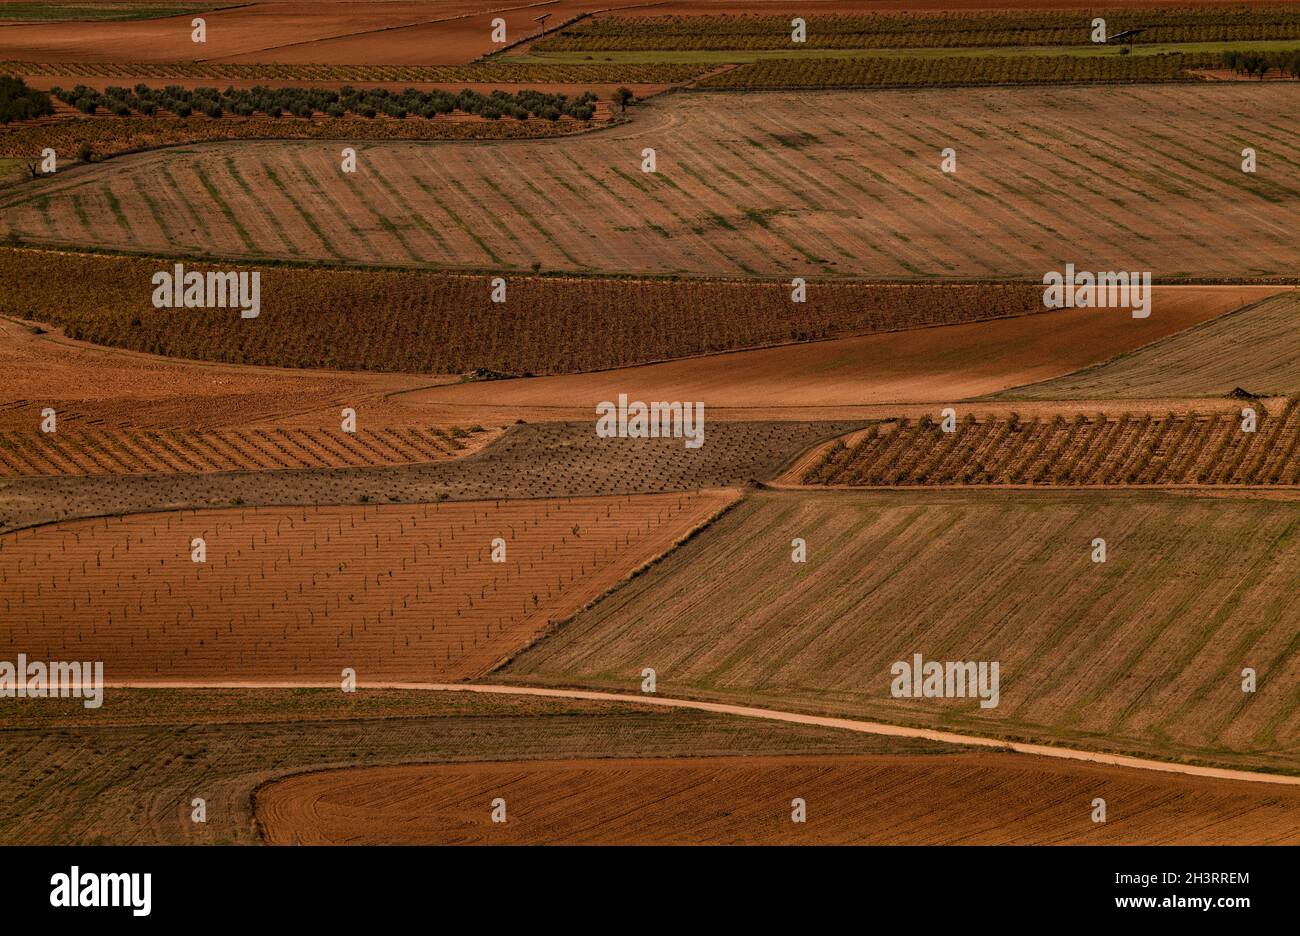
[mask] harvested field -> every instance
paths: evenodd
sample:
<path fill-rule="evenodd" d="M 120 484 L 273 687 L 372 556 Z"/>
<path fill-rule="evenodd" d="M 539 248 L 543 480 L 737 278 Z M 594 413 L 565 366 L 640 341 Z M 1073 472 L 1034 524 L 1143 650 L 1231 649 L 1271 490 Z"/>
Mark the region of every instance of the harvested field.
<path fill-rule="evenodd" d="M 1225 396 L 1240 388 L 1260 396 L 1283 396 L 1300 392 L 1300 293 L 1292 291 L 1262 302 L 1078 373 L 1008 391 L 998 396 L 1008 399 L 1096 399 Z"/>
<path fill-rule="evenodd" d="M 635 691 L 643 666 L 656 669 L 658 693 L 829 714 L 1179 761 L 1300 773 L 1300 596 L 1293 586 L 1300 572 L 1300 502 L 1126 492 L 984 492 L 756 493 L 650 571 L 536 644 L 494 676 L 504 682 Z M 928 661 L 998 661 L 1001 669 L 998 706 L 984 709 L 976 698 L 898 698 L 891 695 L 892 665 L 919 653 Z M 791 542 L 806 539 L 807 563 L 791 562 Z M 1257 692 L 1242 692 L 1242 669 L 1257 671 Z M 1107 540 L 1107 562 L 1091 561 L 1096 536 Z M 710 594 L 710 614 L 700 615 L 700 594 Z"/>
<path fill-rule="evenodd" d="M 481 674 L 559 619 L 574 613 L 729 504 L 736 494 L 728 491 L 621 498 L 436 505 L 238 510 L 174 513 L 90 520 L 17 533 L 0 540 L 0 591 L 6 622 L 0 656 L 103 661 L 107 680 L 192 679 L 261 682 L 304 680 L 337 686 L 344 668 L 351 667 L 360 686 L 384 680 L 457 680 Z M 205 561 L 192 560 L 193 538 L 205 540 Z"/>
<path fill-rule="evenodd" d="M 812 282 L 796 317 L 787 283 L 704 280 L 688 282 L 520 276 L 507 280 L 507 303 L 492 303 L 492 277 L 427 272 L 259 267 L 263 285 L 261 315 L 248 321 L 224 309 L 158 310 L 151 303 L 153 273 L 172 269 L 174 260 L 0 248 L 0 311 L 32 321 L 57 324 L 79 339 L 151 353 L 196 359 L 295 367 L 325 367 L 435 374 L 466 374 L 482 368 L 504 375 L 563 373 L 606 369 L 728 350 L 1014 316 L 1043 311 L 1040 287 L 1025 284 L 931 285 Z M 1193 292 L 1163 287 L 1157 291 L 1158 321 L 1122 327 L 1138 341 L 1234 307 L 1238 297 L 1267 295 L 1271 287 L 1196 288 Z"/>
<path fill-rule="evenodd" d="M 104 707 L 88 713 L 77 700 L 0 700 L 0 843 L 7 844 L 253 844 L 261 841 L 253 816 L 251 792 L 260 784 L 300 772 L 360 765 L 631 756 L 734 756 L 740 754 L 922 754 L 954 751 L 951 746 L 795 725 L 761 724 L 709 713 L 660 711 L 637 706 L 557 700 L 452 697 L 447 693 L 311 690 L 109 690 Z M 208 802 L 208 823 L 188 821 L 196 789 Z"/>
<path fill-rule="evenodd" d="M 483 451 L 456 459 L 411 466 L 203 474 L 156 474 L 122 478 L 107 476 L 0 479 L 0 533 L 59 520 L 199 507 L 343 505 L 527 498 L 582 497 L 696 491 L 705 488 L 737 487 L 777 475 L 803 450 L 863 425 L 860 421 L 736 423 L 708 423 L 704 446 L 686 450 L 681 439 L 600 439 L 594 433 L 594 422 L 516 426 Z"/>
<path fill-rule="evenodd" d="M 243 471 L 325 467 L 349 467 L 418 464 L 450 457 L 466 447 L 461 438 L 470 434 L 460 429 L 453 431 L 408 428 L 349 433 L 307 429 L 198 432 L 186 431 L 90 431 L 59 434 L 0 432 L 0 477 L 63 475 L 121 475 L 187 472 Z"/>
<path fill-rule="evenodd" d="M 873 425 L 851 445 L 832 445 L 820 463 L 806 470 L 804 484 L 875 486 L 906 485 L 1300 485 L 1300 397 L 1290 397 L 1270 414 L 1259 400 L 1241 404 L 1256 411 L 1256 430 L 1243 432 L 1243 416 L 1238 413 L 1094 417 L 1036 416 L 1024 422 L 1013 415 L 979 420 L 968 410 L 949 434 L 931 417 Z"/>
<path fill-rule="evenodd" d="M 1289 88 L 1222 83 L 1204 88 L 1142 86 L 1117 95 L 1107 88 L 995 89 L 938 92 L 782 94 L 765 97 L 763 108 L 738 108 L 730 94 L 679 94 L 645 103 L 632 125 L 566 139 L 484 144 L 376 144 L 364 152 L 366 171 L 345 179 L 338 170 L 337 151 L 319 144 L 258 143 L 139 154 L 37 180 L 0 199 L 0 231 L 34 243 L 88 244 L 138 251 L 206 251 L 232 257 L 310 258 L 481 269 L 711 274 L 1040 279 L 1068 256 L 1080 270 L 1149 269 L 1157 279 L 1290 277 L 1299 263 L 1291 225 L 1300 199 L 1288 134 L 1300 113 Z M 1259 148 L 1259 174 L 1242 174 L 1238 155 L 1245 144 Z M 940 172 L 940 150 L 949 145 L 962 155 L 958 174 Z M 657 149 L 657 172 L 640 171 L 644 147 Z"/>
<path fill-rule="evenodd" d="M 569 419 L 590 412 L 599 400 L 616 400 L 621 392 L 640 400 L 703 400 L 714 411 L 725 410 L 729 418 L 744 418 L 747 410 L 766 413 L 787 408 L 793 413 L 827 407 L 906 402 L 953 402 L 1065 373 L 1146 345 L 1278 292 L 1279 286 L 1195 287 L 1155 287 L 1150 318 L 1134 320 L 1127 312 L 1103 309 L 1053 310 L 1044 314 L 783 346 L 611 371 L 510 382 L 450 384 L 400 395 L 402 404 L 427 406 L 441 418 L 486 419 L 499 407 L 502 413 L 549 409 Z M 1040 306 L 1042 294 L 1037 287 L 1026 287 Z M 809 307 L 820 301 L 814 292 L 809 292 Z M 974 287 L 947 287 L 955 292 Z"/>
<path fill-rule="evenodd" d="M 1293 844 L 1300 841 L 1300 792 L 1253 789 L 1250 784 L 1159 776 L 1137 770 L 1054 764 L 1020 754 L 970 754 L 938 756 L 841 756 L 599 760 L 363 768 L 316 772 L 274 781 L 256 792 L 255 813 L 264 838 L 272 844 L 672 844 L 964 844 Z M 1107 823 L 1093 823 L 1089 804 L 1099 795 L 1108 803 Z M 500 795 L 507 801 L 507 823 L 491 822 L 491 802 Z M 798 796 L 807 803 L 807 822 L 791 822 L 791 799 Z"/>

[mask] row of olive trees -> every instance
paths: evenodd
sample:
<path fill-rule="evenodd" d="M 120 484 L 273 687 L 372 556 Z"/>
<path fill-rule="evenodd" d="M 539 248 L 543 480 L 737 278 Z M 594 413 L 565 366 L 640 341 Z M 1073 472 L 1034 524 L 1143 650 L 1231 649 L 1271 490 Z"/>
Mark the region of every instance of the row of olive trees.
<path fill-rule="evenodd" d="M 1277 69 L 1284 75 L 1300 78 L 1300 50 L 1287 50 L 1274 52 L 1251 52 L 1229 51 L 1222 54 L 1222 62 L 1225 67 L 1239 74 L 1258 77 L 1261 81 L 1270 70 Z"/>

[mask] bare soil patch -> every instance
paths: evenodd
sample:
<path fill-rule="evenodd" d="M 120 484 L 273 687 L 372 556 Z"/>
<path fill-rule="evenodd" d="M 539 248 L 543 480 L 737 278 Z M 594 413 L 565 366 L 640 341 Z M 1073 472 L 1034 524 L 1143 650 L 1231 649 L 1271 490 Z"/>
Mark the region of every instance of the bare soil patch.
<path fill-rule="evenodd" d="M 1240 389 L 1259 396 L 1281 396 L 1300 392 L 1300 293 L 1288 289 L 1284 294 L 1206 323 L 1094 367 L 1034 385 L 1017 388 L 998 395 L 1004 399 L 1102 399 L 1180 397 L 1226 397 Z"/>
<path fill-rule="evenodd" d="M 6 660 L 23 651 L 32 659 L 100 659 L 109 681 L 187 678 L 257 682 L 305 680 L 338 686 L 345 668 L 353 668 L 359 686 L 382 680 L 457 680 L 481 674 L 551 625 L 577 611 L 733 501 L 734 491 L 621 498 L 406 506 L 234 510 L 146 515 L 45 527 L 0 539 L 0 588 L 8 626 L 0 640 Z M 193 540 L 204 539 L 205 562 L 192 561 Z"/>
<path fill-rule="evenodd" d="M 256 792 L 256 815 L 264 838 L 272 844 L 1089 844 L 1292 844 L 1300 840 L 1300 792 L 1253 789 L 1247 784 L 1150 774 L 1129 769 L 1054 764 L 1020 754 L 970 754 L 917 757 L 903 756 L 649 759 L 391 767 L 318 772 L 275 781 Z M 1090 804 L 1097 795 L 1107 799 L 1107 823 L 1091 822 Z M 507 823 L 492 823 L 490 803 L 499 796 L 507 800 Z M 807 822 L 791 823 L 791 799 L 797 796 L 807 802 Z"/>

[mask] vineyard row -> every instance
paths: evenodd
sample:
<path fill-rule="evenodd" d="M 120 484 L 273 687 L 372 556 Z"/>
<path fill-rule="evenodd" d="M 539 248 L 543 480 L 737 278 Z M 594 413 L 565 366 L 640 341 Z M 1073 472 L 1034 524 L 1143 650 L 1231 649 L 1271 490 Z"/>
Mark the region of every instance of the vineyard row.
<path fill-rule="evenodd" d="M 350 433 L 315 430 L 177 431 L 129 431 L 77 430 L 70 432 L 40 433 L 34 424 L 31 432 L 0 432 L 0 477 L 63 475 L 113 475 L 389 465 L 414 464 L 445 458 L 464 447 L 465 430 L 415 429 L 360 431 Z"/>
<path fill-rule="evenodd" d="M 1197 80 L 1190 70 L 1221 67 L 1221 56 L 1209 53 L 1167 53 L 1141 56 L 961 56 L 937 58 L 867 56 L 855 58 L 771 59 L 755 62 L 713 75 L 699 82 L 699 87 L 711 89 L 764 90 L 823 88 L 912 87 L 1094 82 L 1160 82 Z"/>
<path fill-rule="evenodd" d="M 1111 38 L 1135 29 L 1133 43 L 1280 40 L 1300 38 L 1300 10 L 1293 6 L 1059 10 L 922 13 L 888 13 L 805 16 L 806 36 L 797 46 L 792 40 L 791 16 L 596 17 L 563 29 L 534 44 L 534 51 L 552 52 L 832 49 L 930 48 L 1085 45 L 1093 41 L 1093 19 L 1103 18 Z"/>
<path fill-rule="evenodd" d="M 806 302 L 794 307 L 788 283 L 510 277 L 507 304 L 491 302 L 491 277 L 428 272 L 276 268 L 262 270 L 262 310 L 257 320 L 244 320 L 221 309 L 186 309 L 183 314 L 152 308 L 150 277 L 169 262 L 146 258 L 0 248 L 0 307 L 13 316 L 63 326 L 72 338 L 152 353 L 220 362 L 458 375 L 482 369 L 509 374 L 572 373 L 736 349 L 1042 312 L 1040 288 L 1021 284 L 950 286 L 809 282 Z"/>
<path fill-rule="evenodd" d="M 1276 416 L 1259 407 L 1254 431 L 1243 431 L 1243 418 L 1231 413 L 1211 416 L 1190 415 L 1052 418 L 1024 421 L 1015 417 L 980 420 L 968 414 L 949 432 L 931 418 L 873 425 L 852 447 L 838 441 L 803 477 L 804 484 L 869 486 L 1014 484 L 1019 485 L 1300 485 L 1300 397 L 1292 397 Z"/>

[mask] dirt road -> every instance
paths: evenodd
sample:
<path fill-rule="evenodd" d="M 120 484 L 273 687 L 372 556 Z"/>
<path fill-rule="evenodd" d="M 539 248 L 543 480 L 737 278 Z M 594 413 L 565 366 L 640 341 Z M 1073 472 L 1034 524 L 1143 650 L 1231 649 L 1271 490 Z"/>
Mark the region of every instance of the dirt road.
<path fill-rule="evenodd" d="M 476 684 L 402 683 L 358 683 L 359 688 L 401 690 L 462 692 L 545 697 L 638 704 L 688 709 L 889 736 L 922 739 L 959 745 L 999 748 L 1025 754 L 1220 779 L 1291 785 L 1300 785 L 1300 777 L 1183 764 L 1051 746 L 1032 744 L 911 727 L 745 706 L 657 696 L 577 690 Z M 217 689 L 270 688 L 331 688 L 338 683 L 245 683 L 160 681 L 156 682 L 106 682 L 104 688 L 194 688 Z"/>

